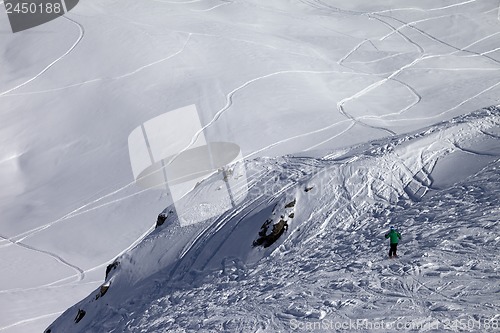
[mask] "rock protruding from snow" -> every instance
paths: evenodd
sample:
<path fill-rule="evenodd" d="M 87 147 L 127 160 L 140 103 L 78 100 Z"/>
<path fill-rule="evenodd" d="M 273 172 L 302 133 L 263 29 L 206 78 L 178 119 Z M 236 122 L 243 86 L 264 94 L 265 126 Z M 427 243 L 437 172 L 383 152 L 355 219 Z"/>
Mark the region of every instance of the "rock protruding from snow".
<path fill-rule="evenodd" d="M 120 268 L 112 276 L 112 286 L 106 291 L 106 302 L 96 301 L 93 294 L 65 312 L 50 328 L 55 332 L 95 332 L 107 329 L 123 332 L 192 331 L 289 331 L 292 325 L 311 325 L 323 319 L 326 323 L 360 319 L 389 322 L 393 325 L 412 322 L 430 325 L 446 316 L 466 320 L 485 320 L 493 318 L 500 310 L 497 300 L 498 246 L 499 149 L 498 138 L 487 133 L 499 133 L 500 109 L 490 108 L 406 135 L 383 139 L 347 149 L 343 154 L 321 158 L 265 158 L 246 162 L 249 192 L 243 203 L 220 216 L 195 225 L 183 227 L 174 218 L 153 232 L 134 248 L 119 258 Z M 397 225 L 404 237 L 399 247 L 400 259 L 386 260 L 387 243 L 383 236 L 389 225 Z M 433 187 L 445 170 L 462 175 L 460 181 L 444 188 Z M 214 183 L 209 177 L 184 199 L 189 202 L 191 195 L 210 195 Z M 267 247 L 252 245 L 256 238 L 271 235 L 275 225 L 280 237 Z M 86 309 L 85 319 L 75 326 L 74 314 L 81 309 Z M 458 155 L 462 164 L 451 167 L 445 161 L 452 161 Z M 466 166 L 484 155 L 483 165 Z M 314 187 L 306 193 L 304 187 Z"/>

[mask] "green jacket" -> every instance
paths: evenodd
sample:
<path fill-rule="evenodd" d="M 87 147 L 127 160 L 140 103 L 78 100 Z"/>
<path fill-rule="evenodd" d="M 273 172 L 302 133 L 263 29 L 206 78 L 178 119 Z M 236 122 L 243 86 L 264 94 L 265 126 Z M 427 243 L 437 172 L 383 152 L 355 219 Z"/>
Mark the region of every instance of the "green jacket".
<path fill-rule="evenodd" d="M 385 239 L 390 238 L 390 243 L 393 244 L 397 244 L 401 238 L 401 234 L 395 230 L 391 230 L 386 234 L 385 235 Z"/>

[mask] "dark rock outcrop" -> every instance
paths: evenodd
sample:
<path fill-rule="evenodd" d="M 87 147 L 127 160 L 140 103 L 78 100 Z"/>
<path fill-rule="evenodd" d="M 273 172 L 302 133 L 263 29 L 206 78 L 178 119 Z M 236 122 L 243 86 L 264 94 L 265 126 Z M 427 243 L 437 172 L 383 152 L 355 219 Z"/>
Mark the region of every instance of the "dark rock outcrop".
<path fill-rule="evenodd" d="M 253 242 L 253 246 L 262 246 L 266 248 L 270 246 L 279 239 L 279 238 L 284 232 L 288 230 L 288 225 L 286 220 L 280 219 L 279 223 L 274 224 L 271 232 L 268 236 L 267 234 L 271 221 L 272 220 L 267 220 L 263 225 L 259 234 L 259 238 Z"/>
<path fill-rule="evenodd" d="M 82 319 L 83 319 L 86 314 L 85 310 L 79 309 L 77 314 L 75 318 L 75 323 L 79 323 L 81 320 Z"/>
<path fill-rule="evenodd" d="M 166 219 L 175 211 L 171 210 L 167 213 L 163 212 L 158 215 L 155 228 L 157 228 L 162 225 L 163 225 L 166 220 Z"/>

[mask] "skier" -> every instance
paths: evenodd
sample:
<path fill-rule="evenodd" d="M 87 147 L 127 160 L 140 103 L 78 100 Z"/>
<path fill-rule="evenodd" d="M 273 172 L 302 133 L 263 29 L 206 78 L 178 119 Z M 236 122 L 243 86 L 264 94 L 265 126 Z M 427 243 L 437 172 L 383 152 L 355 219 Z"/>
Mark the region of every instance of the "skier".
<path fill-rule="evenodd" d="M 397 257 L 397 247 L 398 243 L 401 238 L 401 234 L 395 230 L 394 226 L 391 226 L 389 232 L 385 234 L 385 239 L 390 238 L 390 243 L 389 258 Z"/>

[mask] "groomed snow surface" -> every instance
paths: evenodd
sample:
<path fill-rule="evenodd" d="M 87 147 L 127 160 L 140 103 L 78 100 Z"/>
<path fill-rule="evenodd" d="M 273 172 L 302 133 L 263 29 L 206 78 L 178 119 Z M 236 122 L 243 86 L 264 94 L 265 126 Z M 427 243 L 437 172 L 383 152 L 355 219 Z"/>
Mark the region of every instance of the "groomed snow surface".
<path fill-rule="evenodd" d="M 192 331 L 304 331 L 324 319 L 339 322 L 355 318 L 428 324 L 429 331 L 441 332 L 452 319 L 498 320 L 498 181 L 499 129 L 498 108 L 488 106 L 500 104 L 500 13 L 498 0 L 342 1 L 338 0 L 130 1 L 82 1 L 64 18 L 12 35 L 6 14 L 0 10 L 0 333 L 39 332 L 50 326 L 52 332 Z M 127 140 L 132 131 L 150 120 L 187 105 L 196 105 L 206 141 L 236 143 L 244 159 L 237 165 L 247 170 L 250 192 L 244 201 L 218 218 L 181 228 L 173 213 L 161 228 L 153 231 L 158 212 L 172 210 L 171 192 L 140 189 L 133 179 Z M 251 246 L 266 220 L 278 223 L 282 214 L 289 224 L 288 230 L 268 248 Z M 389 261 L 383 235 L 392 223 L 402 231 L 401 259 Z M 184 199 L 197 202 L 219 190 L 213 175 Z M 109 290 L 96 301 L 107 265 L 117 259 L 121 263 L 108 275 Z M 87 313 L 76 325 L 74 320 L 79 308 Z M 476 327 L 455 327 L 480 332 L 488 330 Z"/>

